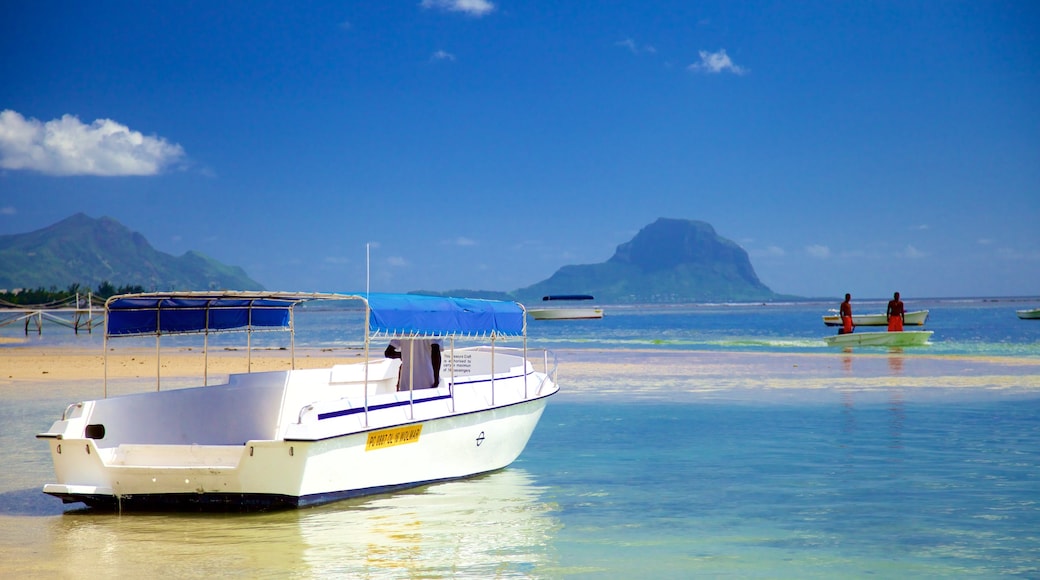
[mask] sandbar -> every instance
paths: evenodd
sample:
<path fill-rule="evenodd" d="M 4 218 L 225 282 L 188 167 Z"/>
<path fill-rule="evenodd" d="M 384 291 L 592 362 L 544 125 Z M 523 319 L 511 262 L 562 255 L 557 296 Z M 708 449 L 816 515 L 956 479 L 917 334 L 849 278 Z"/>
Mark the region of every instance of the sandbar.
<path fill-rule="evenodd" d="M 561 395 L 584 397 L 636 397 L 670 399 L 684 395 L 705 396 L 740 393 L 749 396 L 806 391 L 888 391 L 892 389 L 935 390 L 943 391 L 973 389 L 995 392 L 1040 393 L 1040 358 L 950 356 L 892 353 L 873 354 L 827 353 L 774 353 L 590 349 L 556 350 Z M 0 347 L 0 398 L 16 398 L 78 386 L 73 391 L 101 392 L 101 386 L 119 385 L 118 389 L 107 388 L 108 394 L 154 389 L 157 373 L 166 386 L 190 386 L 223 382 L 229 373 L 328 367 L 362 361 L 362 351 L 350 348 L 296 348 L 294 359 L 286 349 L 211 349 L 205 359 L 197 348 L 164 348 L 157 357 L 154 349 L 112 349 L 107 358 L 98 350 L 72 346 L 35 346 L 7 345 Z M 541 371 L 542 358 L 531 357 Z"/>
<path fill-rule="evenodd" d="M 35 381 L 100 380 L 106 378 L 115 379 L 152 378 L 159 372 L 162 376 L 177 377 L 202 376 L 206 364 L 211 374 L 223 374 L 254 371 L 285 370 L 293 367 L 293 358 L 287 349 L 254 350 L 247 354 L 244 349 L 211 349 L 205 358 L 199 349 L 182 348 L 174 349 L 164 348 L 157 357 L 155 349 L 114 349 L 106 358 L 103 352 L 79 347 L 53 346 L 46 347 L 28 346 L 7 346 L 0 349 L 0 383 Z M 295 349 L 295 368 L 319 368 L 360 361 L 360 351 L 348 349 Z"/>

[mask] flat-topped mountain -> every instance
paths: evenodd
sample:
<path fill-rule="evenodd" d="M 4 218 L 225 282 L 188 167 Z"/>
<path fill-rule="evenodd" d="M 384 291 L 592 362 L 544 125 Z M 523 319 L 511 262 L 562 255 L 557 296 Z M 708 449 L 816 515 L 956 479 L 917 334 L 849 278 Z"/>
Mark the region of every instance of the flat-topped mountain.
<path fill-rule="evenodd" d="M 79 213 L 48 227 L 24 234 L 0 235 L 0 289 L 67 287 L 75 283 L 94 288 L 104 281 L 119 285 L 138 285 L 148 290 L 263 290 L 262 285 L 252 279 L 239 267 L 225 265 L 198 252 L 190 251 L 178 257 L 155 250 L 141 234 L 130 230 L 112 218 L 104 217 L 97 219 Z"/>
<path fill-rule="evenodd" d="M 548 279 L 512 293 L 523 301 L 534 302 L 544 295 L 581 293 L 594 295 L 597 301 L 607 303 L 664 303 L 734 301 L 766 301 L 781 298 L 758 279 L 745 251 L 735 243 L 718 235 L 710 224 L 701 221 L 661 218 L 640 230 L 632 240 L 618 246 L 614 255 L 606 263 L 564 266 Z"/>

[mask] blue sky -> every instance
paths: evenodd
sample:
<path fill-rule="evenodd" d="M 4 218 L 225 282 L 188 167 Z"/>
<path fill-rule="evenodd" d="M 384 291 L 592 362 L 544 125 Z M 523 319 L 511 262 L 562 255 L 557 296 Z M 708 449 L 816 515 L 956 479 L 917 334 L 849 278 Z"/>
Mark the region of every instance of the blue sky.
<path fill-rule="evenodd" d="M 271 290 L 357 291 L 366 285 L 366 244 L 371 248 L 371 288 L 382 291 L 471 289 L 512 290 L 543 280 L 565 265 L 599 263 L 658 217 L 704 220 L 744 248 L 761 280 L 777 292 L 806 296 L 884 297 L 899 289 L 905 297 L 1040 295 L 1040 4 L 1033 2 L 752 2 L 626 1 L 595 3 L 494 0 L 390 0 L 381 2 L 3 2 L 0 32 L 0 234 L 31 232 L 72 215 L 111 216 L 173 256 L 192 249 L 244 269 Z"/>

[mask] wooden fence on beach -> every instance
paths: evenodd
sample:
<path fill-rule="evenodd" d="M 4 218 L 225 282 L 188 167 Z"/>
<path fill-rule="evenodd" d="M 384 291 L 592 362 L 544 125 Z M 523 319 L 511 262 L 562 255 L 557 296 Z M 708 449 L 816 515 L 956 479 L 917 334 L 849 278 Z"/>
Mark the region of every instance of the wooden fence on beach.
<path fill-rule="evenodd" d="M 24 322 L 24 331 L 27 336 L 32 328 L 41 335 L 45 320 L 74 330 L 77 334 L 82 330 L 89 332 L 104 323 L 104 312 L 103 301 L 94 297 L 90 294 L 84 297 L 78 294 L 65 300 L 47 304 L 21 305 L 0 301 L 0 328 Z"/>

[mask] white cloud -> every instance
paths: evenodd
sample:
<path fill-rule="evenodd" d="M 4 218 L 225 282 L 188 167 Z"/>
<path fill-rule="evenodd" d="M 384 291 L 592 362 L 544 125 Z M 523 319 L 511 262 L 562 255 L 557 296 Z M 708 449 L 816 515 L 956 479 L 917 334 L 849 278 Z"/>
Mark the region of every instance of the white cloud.
<path fill-rule="evenodd" d="M 625 48 L 633 54 L 652 54 L 656 53 L 656 48 L 650 45 L 639 46 L 632 38 L 627 38 L 623 40 L 616 42 L 615 45 Z"/>
<path fill-rule="evenodd" d="M 0 215 L 15 215 L 18 211 L 12 206 L 5 206 L 0 208 Z"/>
<path fill-rule="evenodd" d="M 449 240 L 445 242 L 445 244 L 463 247 L 472 246 L 478 245 L 476 241 L 472 239 L 460 236 L 453 240 Z"/>
<path fill-rule="evenodd" d="M 494 11 L 496 5 L 486 0 L 422 0 L 420 5 L 424 8 L 442 10 L 452 12 L 461 12 L 471 16 L 480 17 L 484 16 Z"/>
<path fill-rule="evenodd" d="M 918 259 L 922 258 L 927 257 L 928 254 L 918 249 L 912 245 L 907 245 L 900 255 L 905 258 L 912 259 Z"/>
<path fill-rule="evenodd" d="M 981 238 L 977 240 L 977 244 L 985 246 L 993 244 L 995 242 L 991 239 L 987 238 Z"/>
<path fill-rule="evenodd" d="M 387 258 L 387 264 L 393 267 L 406 267 L 410 264 L 405 258 L 398 256 L 392 256 Z"/>
<path fill-rule="evenodd" d="M 747 70 L 743 67 L 734 64 L 723 48 L 717 52 L 711 53 L 707 51 L 699 51 L 700 62 L 689 65 L 687 70 L 716 74 L 728 71 L 738 75 L 746 74 Z"/>
<path fill-rule="evenodd" d="M 454 55 L 443 50 L 436 50 L 431 57 L 431 61 L 455 61 L 456 59 Z"/>
<path fill-rule="evenodd" d="M 144 135 L 110 119 L 99 119 L 86 126 L 76 116 L 68 115 L 45 123 L 33 118 L 27 119 L 15 111 L 5 109 L 0 115 L 0 167 L 7 169 L 36 171 L 52 175 L 85 175 L 108 176 L 153 175 L 184 156 L 183 148 L 158 137 Z"/>
<path fill-rule="evenodd" d="M 811 245 L 806 247 L 806 252 L 812 257 L 824 259 L 829 257 L 831 253 L 828 246 L 816 244 L 817 245 Z"/>

